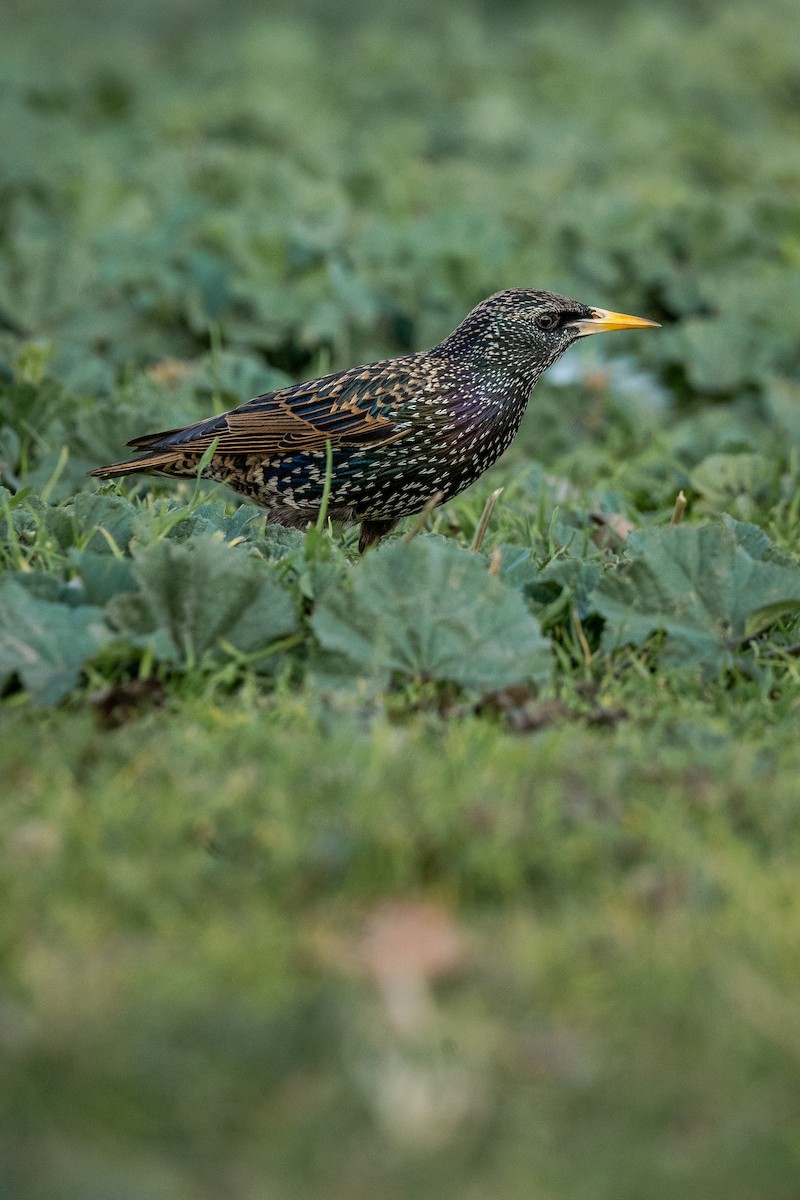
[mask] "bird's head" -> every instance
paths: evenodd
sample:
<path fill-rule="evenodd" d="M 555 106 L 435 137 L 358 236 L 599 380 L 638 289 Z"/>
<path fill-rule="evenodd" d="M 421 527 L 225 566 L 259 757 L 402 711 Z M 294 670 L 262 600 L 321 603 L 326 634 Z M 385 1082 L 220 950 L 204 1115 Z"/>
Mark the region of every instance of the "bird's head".
<path fill-rule="evenodd" d="M 627 329 L 657 327 L 657 322 L 586 305 L 555 293 L 530 289 L 511 289 L 494 294 L 480 303 L 442 344 L 442 349 L 490 372 L 532 374 L 535 378 L 555 362 L 578 338 L 595 333 Z"/>

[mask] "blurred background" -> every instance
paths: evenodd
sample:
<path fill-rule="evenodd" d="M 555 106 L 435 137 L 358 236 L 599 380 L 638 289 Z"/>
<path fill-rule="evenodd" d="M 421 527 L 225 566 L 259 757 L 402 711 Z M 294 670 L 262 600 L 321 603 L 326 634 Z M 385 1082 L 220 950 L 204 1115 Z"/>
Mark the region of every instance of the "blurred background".
<path fill-rule="evenodd" d="M 794 3 L 772 0 L 755 7 L 712 3 L 527 4 L 293 4 L 178 0 L 65 4 L 6 0 L 2 13 L 2 199 L 0 309 L 5 326 L 53 339 L 71 382 L 97 387 L 113 368 L 208 349 L 210 329 L 218 330 L 226 346 L 293 373 L 313 370 L 321 353 L 337 364 L 434 343 L 480 298 L 507 285 L 544 286 L 667 322 L 666 334 L 637 341 L 636 354 L 667 380 L 678 400 L 768 391 L 777 376 L 796 369 L 800 295 L 798 11 Z"/>
<path fill-rule="evenodd" d="M 9 385 L 0 408 L 2 482 L 67 498 L 132 435 L 188 421 L 290 379 L 435 344 L 481 298 L 506 286 L 538 286 L 663 322 L 660 335 L 578 348 L 543 385 L 509 461 L 539 461 L 582 487 L 611 479 L 613 507 L 663 515 L 703 459 L 726 453 L 748 476 L 711 497 L 745 517 L 780 499 L 775 462 L 800 442 L 800 10 L 795 0 L 535 3 L 198 0 L 4 0 L 0 10 L 0 375 Z M 387 732 L 376 862 L 421 862 L 419 879 L 442 878 L 440 903 L 379 908 L 361 934 L 333 931 L 313 873 L 262 878 L 230 817 L 230 864 L 207 853 L 201 820 L 186 877 L 134 877 L 114 855 L 115 795 L 127 786 L 134 813 L 138 786 L 121 742 L 100 774 L 114 872 L 51 878 L 72 900 L 59 910 L 29 906 L 53 937 L 50 951 L 38 945 L 0 1006 L 3 1125 L 0 1194 L 37 1200 L 174 1200 L 399 1197 L 619 1200 L 665 1197 L 795 1200 L 800 1191 L 797 1011 L 745 969 L 725 968 L 718 991 L 707 989 L 706 929 L 757 948 L 769 925 L 774 969 L 790 987 L 797 946 L 749 899 L 751 876 L 737 876 L 738 915 L 716 918 L 720 893 L 698 873 L 638 871 L 600 912 L 584 873 L 602 893 L 604 812 L 580 808 L 590 777 L 611 796 L 626 788 L 624 761 L 590 757 L 576 767 L 574 810 L 542 807 L 547 853 L 520 879 L 462 853 L 469 938 L 446 916 L 457 887 L 425 848 L 390 811 L 393 795 L 413 800 L 429 784 Z M 339 732 L 323 750 L 309 737 L 273 750 L 290 795 L 302 796 L 313 757 L 318 803 L 350 804 L 355 787 L 367 813 L 376 794 L 369 749 Z M 446 750 L 478 797 L 497 786 L 483 768 L 480 733 L 455 730 Z M 239 731 L 219 717 L 219 755 L 262 754 L 262 728 Z M 181 745 L 190 783 L 216 770 L 196 731 Z M 101 945 L 116 921 L 129 932 L 110 951 L 73 962 L 59 941 Z M 710 776 L 675 780 L 674 795 L 712 813 Z M 32 829 L 13 851 L 19 862 L 47 860 L 47 829 Z M 643 770 L 637 795 L 657 814 L 664 788 Z M 93 732 L 84 732 L 68 766 L 93 762 Z M 323 875 L 340 851 L 335 829 L 317 853 Z M 527 788 L 525 744 L 517 741 L 509 770 Z M 431 788 L 446 799 L 453 784 L 444 760 Z M 282 830 L 259 831 L 280 863 Z M 196 898 L 188 879 L 208 881 L 209 909 Z M 614 847 L 621 863 L 638 835 L 633 828 Z M 539 768 L 561 788 L 563 761 Z M 744 829 L 754 819 L 742 797 L 734 815 Z M 290 835 L 303 846 L 310 835 L 299 815 Z M 65 785 L 67 813 L 82 812 L 80 798 Z M 149 907 L 161 884 L 172 908 Z M 226 920 L 214 921 L 217 899 L 231 903 Z M 139 961 L 145 930 L 159 944 Z M 5 929 L 9 946 L 27 933 Z"/>

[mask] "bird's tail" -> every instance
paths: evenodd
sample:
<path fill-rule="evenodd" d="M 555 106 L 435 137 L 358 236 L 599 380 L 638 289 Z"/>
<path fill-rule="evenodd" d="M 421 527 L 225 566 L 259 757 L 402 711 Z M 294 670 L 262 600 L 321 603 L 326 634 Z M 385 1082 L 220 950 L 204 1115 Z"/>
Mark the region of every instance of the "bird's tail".
<path fill-rule="evenodd" d="M 88 472 L 88 476 L 103 478 L 113 478 L 138 473 L 184 474 L 187 456 L 182 450 L 172 450 L 152 454 L 94 469 Z"/>

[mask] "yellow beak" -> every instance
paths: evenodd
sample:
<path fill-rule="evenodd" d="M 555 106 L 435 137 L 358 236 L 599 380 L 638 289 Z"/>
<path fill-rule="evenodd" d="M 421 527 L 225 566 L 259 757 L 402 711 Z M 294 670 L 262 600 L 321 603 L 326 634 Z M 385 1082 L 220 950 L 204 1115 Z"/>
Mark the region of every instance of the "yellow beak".
<path fill-rule="evenodd" d="M 592 334 L 626 329 L 660 327 L 659 323 L 643 318 L 622 314 L 594 307 L 591 311 L 591 318 L 573 323 L 578 327 L 580 337 Z"/>

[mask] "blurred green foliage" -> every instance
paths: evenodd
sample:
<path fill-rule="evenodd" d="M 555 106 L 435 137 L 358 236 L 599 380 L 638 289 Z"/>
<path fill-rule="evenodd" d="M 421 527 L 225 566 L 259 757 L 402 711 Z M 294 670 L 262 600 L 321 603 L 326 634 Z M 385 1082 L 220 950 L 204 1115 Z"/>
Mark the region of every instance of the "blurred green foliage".
<path fill-rule="evenodd" d="M 97 386 L 111 369 L 206 347 L 212 325 L 230 347 L 243 346 L 296 371 L 324 352 L 337 364 L 439 340 L 471 304 L 501 286 L 542 284 L 664 318 L 672 328 L 642 347 L 641 355 L 689 394 L 729 395 L 746 387 L 762 391 L 773 377 L 798 369 L 800 221 L 796 197 L 800 168 L 798 43 L 800 20 L 795 4 L 773 0 L 760 7 L 622 5 L 607 13 L 588 5 L 404 10 L 336 22 L 244 8 L 191 21 L 191 6 L 170 5 L 158 16 L 111 6 L 94 38 L 81 8 L 4 5 L 1 312 L 7 325 L 57 342 L 58 364 L 76 387 Z"/>

